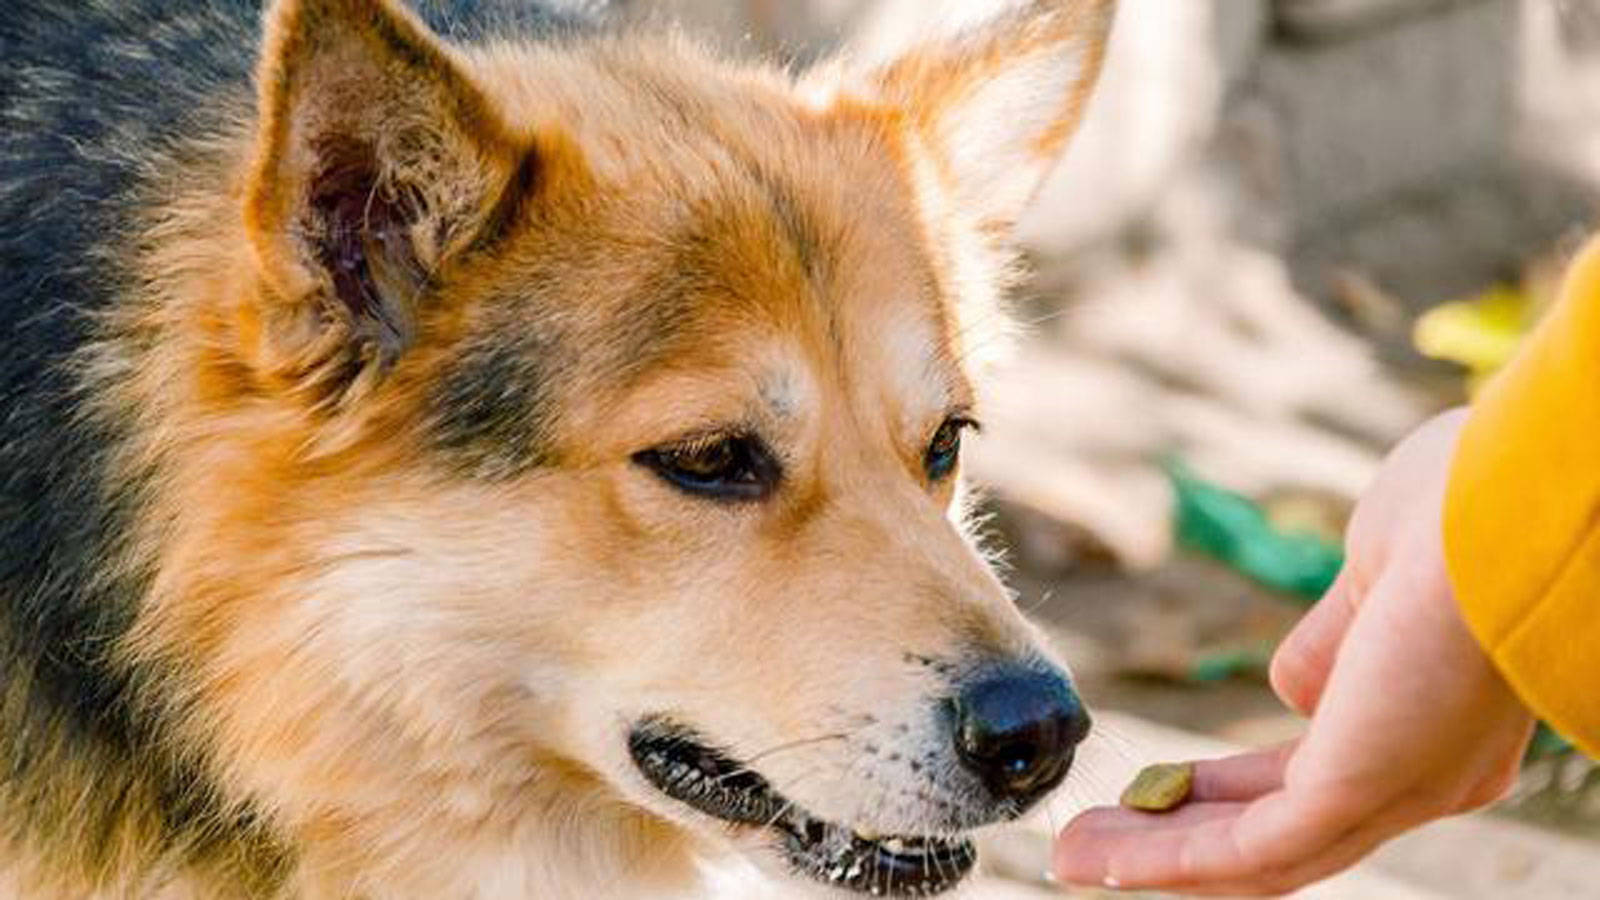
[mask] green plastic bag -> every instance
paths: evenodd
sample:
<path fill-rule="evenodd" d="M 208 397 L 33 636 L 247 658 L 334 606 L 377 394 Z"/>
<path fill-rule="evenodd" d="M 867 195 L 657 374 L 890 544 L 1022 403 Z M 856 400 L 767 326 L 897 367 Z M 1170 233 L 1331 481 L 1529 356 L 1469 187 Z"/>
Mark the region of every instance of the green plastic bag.
<path fill-rule="evenodd" d="M 1262 584 L 1293 595 L 1310 603 L 1321 597 L 1333 583 L 1343 564 L 1342 548 L 1318 534 L 1309 531 L 1283 530 L 1273 524 L 1261 507 L 1246 497 L 1200 479 L 1179 462 L 1171 462 L 1165 467 L 1175 489 L 1176 503 L 1175 518 L 1176 538 L 1181 545 L 1213 557 Z"/>

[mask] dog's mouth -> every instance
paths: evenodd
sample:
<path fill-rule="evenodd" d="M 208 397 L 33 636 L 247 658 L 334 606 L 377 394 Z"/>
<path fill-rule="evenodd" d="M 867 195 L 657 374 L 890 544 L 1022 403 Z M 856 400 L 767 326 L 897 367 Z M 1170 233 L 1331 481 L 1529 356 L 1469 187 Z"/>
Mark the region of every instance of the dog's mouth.
<path fill-rule="evenodd" d="M 926 836 L 898 837 L 863 833 L 816 818 L 779 794 L 762 776 L 701 742 L 688 730 L 654 719 L 634 728 L 629 740 L 631 755 L 642 774 L 656 789 L 704 814 L 731 824 L 772 831 L 783 854 L 794 871 L 834 887 L 874 896 L 917 897 L 936 895 L 956 885 L 975 866 L 977 850 L 969 839 Z"/>

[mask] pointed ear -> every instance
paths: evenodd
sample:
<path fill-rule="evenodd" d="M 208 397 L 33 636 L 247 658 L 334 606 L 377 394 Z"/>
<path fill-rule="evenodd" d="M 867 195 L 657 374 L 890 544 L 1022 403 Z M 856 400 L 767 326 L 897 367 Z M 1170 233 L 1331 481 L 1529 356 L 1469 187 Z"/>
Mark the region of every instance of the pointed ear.
<path fill-rule="evenodd" d="M 1076 126 L 1100 69 L 1116 0 L 1007 0 L 983 4 L 949 0 L 919 1 L 887 4 L 897 15 L 882 22 L 832 66 L 818 72 L 810 88 L 827 93 L 832 91 L 896 109 L 935 163 L 957 203 L 987 227 L 1009 227 L 1027 206 Z"/>
<path fill-rule="evenodd" d="M 278 0 L 268 11 L 259 72 L 259 137 L 246 196 L 245 222 L 261 268 L 274 369 L 298 385 L 340 389 L 365 372 L 385 370 L 413 340 L 419 301 L 426 297 L 430 281 L 453 256 L 493 241 L 540 178 L 538 155 L 510 133 L 448 49 L 417 20 L 390 0 Z"/>

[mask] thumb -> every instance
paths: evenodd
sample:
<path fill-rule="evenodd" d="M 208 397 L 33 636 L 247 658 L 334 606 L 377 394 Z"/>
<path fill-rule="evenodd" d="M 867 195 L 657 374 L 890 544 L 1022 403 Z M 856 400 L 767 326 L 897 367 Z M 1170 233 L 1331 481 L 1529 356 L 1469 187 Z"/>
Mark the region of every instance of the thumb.
<path fill-rule="evenodd" d="M 1350 568 L 1346 566 L 1327 593 L 1301 620 L 1279 646 L 1273 657 L 1270 669 L 1270 681 L 1275 692 L 1284 703 L 1303 715 L 1312 715 L 1325 687 L 1340 646 L 1355 616 L 1356 598 Z"/>

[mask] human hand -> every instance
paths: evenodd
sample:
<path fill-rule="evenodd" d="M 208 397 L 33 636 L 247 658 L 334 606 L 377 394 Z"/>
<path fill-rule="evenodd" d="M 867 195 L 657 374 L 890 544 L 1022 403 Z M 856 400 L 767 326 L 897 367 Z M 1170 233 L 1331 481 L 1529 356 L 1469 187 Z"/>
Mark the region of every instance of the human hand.
<path fill-rule="evenodd" d="M 1197 763 L 1190 803 L 1176 811 L 1157 815 L 1120 809 L 1092 809 L 1072 821 L 1057 839 L 1054 870 L 1063 882 L 1205 894 L 1274 894 L 1287 892 L 1346 869 L 1385 841 L 1419 824 L 1489 804 L 1510 789 L 1532 729 L 1532 719 L 1469 632 L 1455 604 L 1443 557 L 1441 511 L 1451 459 L 1465 414 L 1457 410 L 1421 427 L 1395 450 L 1359 504 L 1347 533 L 1347 564 L 1333 587 L 1286 639 L 1273 658 L 1272 685 L 1283 702 L 1312 718 L 1302 739 L 1279 748 Z"/>

